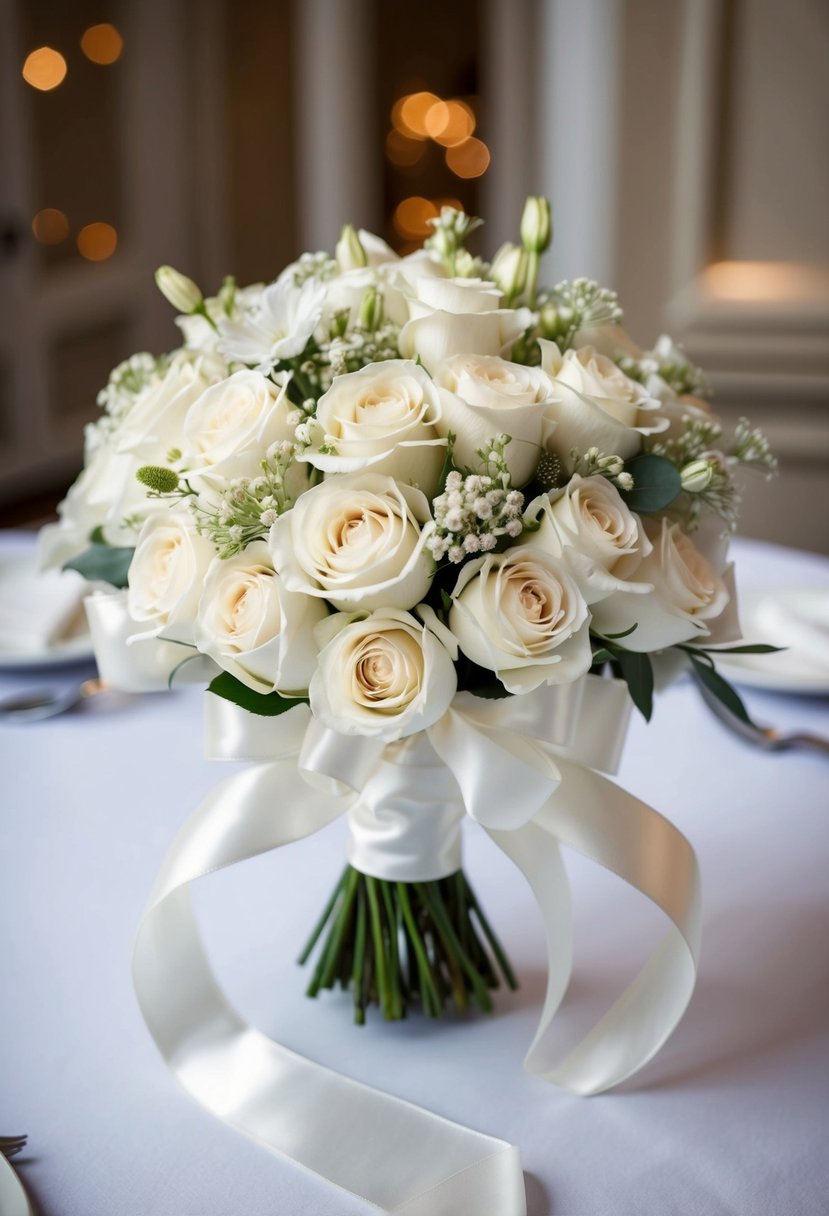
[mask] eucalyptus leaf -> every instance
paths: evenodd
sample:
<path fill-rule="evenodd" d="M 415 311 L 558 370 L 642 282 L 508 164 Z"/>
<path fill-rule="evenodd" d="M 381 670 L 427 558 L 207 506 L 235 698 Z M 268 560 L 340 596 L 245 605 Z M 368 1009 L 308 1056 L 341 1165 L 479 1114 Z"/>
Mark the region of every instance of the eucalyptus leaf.
<path fill-rule="evenodd" d="M 664 457 L 651 453 L 644 453 L 625 463 L 624 470 L 632 475 L 634 483 L 630 490 L 621 492 L 629 508 L 640 513 L 652 513 L 662 510 L 675 500 L 682 488 L 680 474 L 675 465 Z"/>
<path fill-rule="evenodd" d="M 653 693 L 654 681 L 652 663 L 648 654 L 630 651 L 615 647 L 612 652 L 613 660 L 618 665 L 622 679 L 627 683 L 631 699 L 647 722 L 651 719 L 653 708 Z"/>
<path fill-rule="evenodd" d="M 208 687 L 208 691 L 231 702 L 252 713 L 262 716 L 277 716 L 301 704 L 309 704 L 308 698 L 303 696 L 288 699 L 277 692 L 266 694 L 257 693 L 229 673 L 223 672 L 212 680 Z"/>
<path fill-rule="evenodd" d="M 89 581 L 100 581 L 105 582 L 117 588 L 125 588 L 128 584 L 128 572 L 135 550 L 131 547 L 117 547 L 104 544 L 94 543 L 91 547 L 65 563 L 63 568 L 76 571 Z"/>
<path fill-rule="evenodd" d="M 752 726 L 756 725 L 752 720 L 742 700 L 732 685 L 711 666 L 703 662 L 696 656 L 688 652 L 691 660 L 693 674 L 729 711 L 743 721 Z"/>

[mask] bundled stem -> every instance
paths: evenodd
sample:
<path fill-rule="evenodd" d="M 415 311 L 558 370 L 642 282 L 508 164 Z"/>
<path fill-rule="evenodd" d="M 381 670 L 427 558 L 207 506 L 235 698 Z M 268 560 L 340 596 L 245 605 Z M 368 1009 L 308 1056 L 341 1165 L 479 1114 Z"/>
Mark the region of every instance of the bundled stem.
<path fill-rule="evenodd" d="M 471 1004 L 485 1012 L 492 1011 L 490 990 L 499 987 L 501 975 L 511 990 L 519 986 L 506 956 L 462 870 L 432 882 L 401 883 L 377 879 L 347 865 L 298 961 L 305 964 L 325 934 L 306 994 L 315 998 L 321 989 L 339 987 L 352 992 L 355 1023 L 364 1024 L 367 1006 L 377 1003 L 387 1021 L 405 1018 L 408 1009 L 418 1005 L 427 1017 L 440 1017 L 449 1007 L 463 1013 Z"/>

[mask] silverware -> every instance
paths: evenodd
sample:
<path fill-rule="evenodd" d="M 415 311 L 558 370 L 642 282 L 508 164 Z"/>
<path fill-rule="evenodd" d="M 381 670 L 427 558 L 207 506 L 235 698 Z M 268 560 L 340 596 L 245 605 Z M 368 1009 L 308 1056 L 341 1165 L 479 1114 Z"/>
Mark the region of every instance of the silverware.
<path fill-rule="evenodd" d="M 744 721 L 723 704 L 705 685 L 697 680 L 697 686 L 704 702 L 715 716 L 734 733 L 746 741 L 766 751 L 780 751 L 800 748 L 814 750 L 829 755 L 829 738 L 798 731 L 788 732 L 770 727 L 764 727 Z"/>
<path fill-rule="evenodd" d="M 0 720 L 15 722 L 33 721 L 47 719 L 72 709 L 79 703 L 106 691 L 107 687 L 101 679 L 89 679 L 79 685 L 60 692 L 53 690 L 34 690 L 13 695 L 0 702 Z"/>
<path fill-rule="evenodd" d="M 11 1158 L 21 1151 L 26 1145 L 28 1136 L 24 1134 L 19 1136 L 0 1136 L 0 1154 L 8 1158 Z"/>

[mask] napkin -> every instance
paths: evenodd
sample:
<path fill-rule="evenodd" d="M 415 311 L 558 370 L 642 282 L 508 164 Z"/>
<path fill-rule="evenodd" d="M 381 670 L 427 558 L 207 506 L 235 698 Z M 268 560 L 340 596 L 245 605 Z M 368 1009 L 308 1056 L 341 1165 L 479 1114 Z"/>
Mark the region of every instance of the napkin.
<path fill-rule="evenodd" d="M 0 566 L 0 646 L 7 650 L 34 652 L 46 650 L 83 628 L 82 600 L 88 587 L 84 578 L 75 572 L 54 570 L 38 572 L 34 555 L 4 557 Z"/>

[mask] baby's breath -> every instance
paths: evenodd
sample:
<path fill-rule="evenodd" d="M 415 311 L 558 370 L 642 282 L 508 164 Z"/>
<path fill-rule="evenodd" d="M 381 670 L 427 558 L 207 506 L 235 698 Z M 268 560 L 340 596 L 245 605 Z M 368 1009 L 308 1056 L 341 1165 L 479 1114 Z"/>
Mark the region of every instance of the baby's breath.
<path fill-rule="evenodd" d="M 506 435 L 499 435 L 488 445 L 478 451 L 484 472 L 463 474 L 455 469 L 448 475 L 444 492 L 433 500 L 435 529 L 427 542 L 427 547 L 437 561 L 446 558 L 452 563 L 458 564 L 470 556 L 494 550 L 502 536 L 517 538 L 523 530 L 522 513 L 525 498 L 520 491 L 513 489 L 504 451 L 510 440 Z"/>
<path fill-rule="evenodd" d="M 288 441 L 272 444 L 261 464 L 261 472 L 257 477 L 234 479 L 218 496 L 217 502 L 209 507 L 200 501 L 194 502 L 193 507 L 199 532 L 210 540 L 220 557 L 225 559 L 241 552 L 254 541 L 265 537 L 278 516 L 293 506 L 293 500 L 286 487 L 286 476 L 296 454 L 296 446 Z"/>
<path fill-rule="evenodd" d="M 576 332 L 581 328 L 620 323 L 623 315 L 616 292 L 586 278 L 578 278 L 571 281 L 562 281 L 550 290 L 540 293 L 538 300 L 540 337 L 556 341 L 562 351 L 569 347 Z"/>
<path fill-rule="evenodd" d="M 570 456 L 573 467 L 573 472 L 585 478 L 593 476 L 603 476 L 614 484 L 621 490 L 627 491 L 633 488 L 634 480 L 632 475 L 624 470 L 624 463 L 622 458 L 615 454 L 604 454 L 595 446 L 580 454 L 577 448 L 571 449 Z"/>

